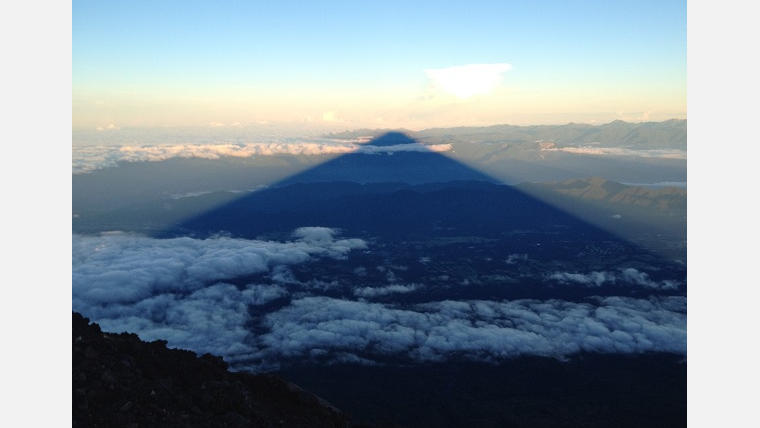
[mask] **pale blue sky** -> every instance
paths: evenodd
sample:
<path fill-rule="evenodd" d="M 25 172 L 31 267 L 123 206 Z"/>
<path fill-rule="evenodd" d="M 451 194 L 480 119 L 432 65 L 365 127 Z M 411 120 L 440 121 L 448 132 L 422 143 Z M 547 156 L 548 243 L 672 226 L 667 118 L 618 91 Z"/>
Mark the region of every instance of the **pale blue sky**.
<path fill-rule="evenodd" d="M 617 119 L 635 121 L 686 118 L 686 1 L 532 1 L 528 2 L 486 1 L 451 2 L 433 1 L 142 1 L 114 2 L 75 0 L 72 4 L 72 87 L 74 128 L 157 126 L 209 126 L 307 122 L 345 128 L 402 126 L 415 129 L 439 126 L 509 124 L 604 123 Z M 458 92 L 428 71 L 475 64 L 495 65 L 477 75 L 457 73 L 458 85 L 482 82 L 478 88 Z"/>

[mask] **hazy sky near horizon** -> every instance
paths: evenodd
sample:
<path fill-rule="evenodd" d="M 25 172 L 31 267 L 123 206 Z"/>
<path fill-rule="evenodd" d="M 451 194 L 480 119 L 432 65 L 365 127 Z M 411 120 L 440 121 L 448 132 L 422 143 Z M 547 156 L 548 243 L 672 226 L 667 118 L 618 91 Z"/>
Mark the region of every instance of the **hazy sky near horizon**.
<path fill-rule="evenodd" d="M 72 6 L 72 129 L 104 129 L 177 126 L 225 127 L 264 124 L 326 126 L 339 129 L 403 127 L 413 129 L 467 125 L 477 126 L 506 123 L 516 125 L 580 123 L 600 124 L 619 119 L 634 122 L 686 118 L 687 90 L 687 5 L 685 1 L 585 2 L 538 1 L 528 2 L 482 1 L 461 2 L 419 1 L 210 1 L 112 2 L 74 0 Z"/>

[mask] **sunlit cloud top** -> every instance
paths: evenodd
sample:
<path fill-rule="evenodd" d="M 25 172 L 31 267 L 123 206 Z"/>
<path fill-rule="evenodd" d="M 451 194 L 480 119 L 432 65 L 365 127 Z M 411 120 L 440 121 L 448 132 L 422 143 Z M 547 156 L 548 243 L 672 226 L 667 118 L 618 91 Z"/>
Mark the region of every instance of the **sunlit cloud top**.
<path fill-rule="evenodd" d="M 425 74 L 436 85 L 460 98 L 467 98 L 476 95 L 485 94 L 493 90 L 500 82 L 503 73 L 512 69 L 511 64 L 501 63 L 494 64 L 471 64 L 460 66 L 455 66 L 446 68 L 425 70 Z"/>
<path fill-rule="evenodd" d="M 328 139 L 313 139 L 293 142 L 239 143 L 140 145 L 125 145 L 121 146 L 109 145 L 74 146 L 72 152 L 72 170 L 74 174 L 83 173 L 114 166 L 121 162 L 158 162 L 174 158 L 187 158 L 218 159 L 224 157 L 249 158 L 257 156 L 298 155 L 337 155 L 351 153 L 359 153 L 368 154 L 415 151 L 420 152 L 446 152 L 452 149 L 451 144 L 404 144 L 388 146 L 377 146 L 357 144 L 352 142 L 333 141 Z"/>

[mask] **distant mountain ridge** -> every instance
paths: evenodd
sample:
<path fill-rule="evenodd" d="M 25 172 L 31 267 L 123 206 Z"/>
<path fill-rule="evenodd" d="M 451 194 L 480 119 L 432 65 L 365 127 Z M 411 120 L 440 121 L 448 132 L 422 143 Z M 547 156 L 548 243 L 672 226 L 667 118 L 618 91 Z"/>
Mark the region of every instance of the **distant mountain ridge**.
<path fill-rule="evenodd" d="M 528 126 L 506 125 L 497 125 L 482 127 L 433 128 L 420 131 L 393 130 L 393 132 L 402 132 L 424 143 L 479 142 L 508 142 L 512 143 L 544 141 L 551 142 L 558 146 L 596 145 L 604 147 L 646 148 L 650 149 L 665 148 L 687 150 L 687 119 L 672 119 L 661 122 L 652 122 L 632 123 L 618 120 L 602 125 L 597 125 L 570 123 L 563 125 L 534 125 Z M 330 138 L 341 139 L 352 139 L 362 137 L 373 137 L 381 135 L 392 130 L 360 129 L 326 135 Z"/>
<path fill-rule="evenodd" d="M 648 231 L 670 235 L 676 240 L 685 240 L 687 230 L 687 192 L 685 188 L 672 187 L 654 188 L 638 186 L 631 186 L 595 177 L 583 179 L 572 179 L 559 182 L 533 183 L 523 183 L 514 187 L 553 206 L 580 218 L 587 219 L 600 226 L 633 240 L 640 234 Z"/>
<path fill-rule="evenodd" d="M 553 182 L 529 184 L 519 186 L 525 188 L 529 187 L 536 188 L 541 187 L 565 195 L 589 201 L 603 201 L 613 204 L 626 204 L 665 209 L 678 207 L 685 209 L 687 189 L 667 186 L 660 189 L 638 186 L 631 186 L 611 181 L 598 177 L 592 177 L 585 179 L 572 179 L 559 182 Z"/>

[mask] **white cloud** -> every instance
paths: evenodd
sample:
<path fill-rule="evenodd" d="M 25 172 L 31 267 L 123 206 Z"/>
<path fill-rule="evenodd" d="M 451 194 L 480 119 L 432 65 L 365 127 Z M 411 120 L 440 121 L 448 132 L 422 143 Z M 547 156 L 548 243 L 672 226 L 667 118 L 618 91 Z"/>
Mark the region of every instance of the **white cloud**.
<path fill-rule="evenodd" d="M 629 284 L 647 288 L 665 290 L 678 290 L 680 282 L 672 280 L 655 281 L 651 279 L 647 273 L 633 268 L 624 268 L 618 272 L 602 271 L 593 271 L 588 273 L 566 272 L 555 272 L 547 274 L 545 278 L 564 284 L 569 284 L 574 283 L 592 287 L 599 287 L 603 285 L 620 284 Z"/>
<path fill-rule="evenodd" d="M 512 69 L 511 64 L 501 63 L 493 64 L 471 64 L 438 69 L 431 69 L 425 70 L 426 76 L 432 81 L 435 86 L 460 98 L 465 98 L 490 92 L 499 85 L 503 73 Z"/>
<path fill-rule="evenodd" d="M 318 256 L 343 258 L 352 250 L 366 248 L 366 243 L 359 239 L 332 240 L 334 233 L 325 228 L 309 228 L 309 230 L 321 230 L 323 239 L 281 243 L 226 238 L 222 237 L 204 240 L 186 238 L 160 239 L 124 234 L 116 234 L 100 236 L 73 236 L 72 269 L 72 289 L 74 309 L 101 304 L 127 304 L 145 299 L 157 294 L 191 292 L 214 282 L 257 273 L 268 272 L 277 266 L 301 263 Z"/>
<path fill-rule="evenodd" d="M 337 230 L 320 227 L 297 228 L 292 242 L 253 241 L 223 237 L 202 240 L 189 238 L 157 239 L 119 233 L 96 236 L 72 236 L 72 307 L 108 331 L 137 333 L 143 340 L 168 340 L 168 346 L 221 355 L 235 369 L 271 370 L 281 364 L 312 359 L 324 362 L 354 362 L 371 365 L 389 357 L 412 362 L 443 361 L 453 354 L 477 361 L 492 361 L 524 355 L 539 355 L 563 359 L 579 352 L 629 353 L 664 352 L 686 354 L 686 297 L 651 297 L 644 299 L 621 297 L 592 298 L 583 303 L 558 300 L 469 301 L 434 301 L 416 304 L 397 299 L 387 305 L 362 300 L 423 290 L 422 284 L 399 284 L 390 276 L 388 285 L 359 286 L 346 293 L 346 284 L 324 277 L 302 282 L 295 278 L 292 267 L 319 257 L 346 258 L 353 250 L 366 248 L 366 243 L 358 239 L 340 239 Z M 650 288 L 669 288 L 669 281 L 653 281 L 647 273 L 631 268 L 615 271 L 549 274 L 553 280 L 595 285 L 614 281 Z M 235 283 L 236 278 L 261 274 L 255 282 Z M 379 272 L 403 271 L 403 266 L 378 266 Z M 342 289 L 343 298 L 325 297 L 322 292 Z"/>
<path fill-rule="evenodd" d="M 212 192 L 208 191 L 198 191 L 196 192 L 190 192 L 179 194 L 171 194 L 168 196 L 172 199 L 178 199 L 195 197 L 210 193 Z"/>
<path fill-rule="evenodd" d="M 323 227 L 300 227 L 292 233 L 293 237 L 297 238 L 302 241 L 314 243 L 323 242 L 329 242 L 333 240 L 333 236 L 337 233 L 334 229 Z"/>
<path fill-rule="evenodd" d="M 405 144 L 382 147 L 326 140 L 312 141 L 257 143 L 178 144 L 172 145 L 74 146 L 72 153 L 72 168 L 74 174 L 88 172 L 102 168 L 115 166 L 120 162 L 158 162 L 174 158 L 189 158 L 218 159 L 224 157 L 235 157 L 248 158 L 257 156 L 294 155 L 337 155 L 351 153 L 375 154 L 400 151 L 443 152 L 452 150 L 451 144 L 424 145 L 420 144 Z"/>
<path fill-rule="evenodd" d="M 363 145 L 358 146 L 355 152 L 369 154 L 395 152 L 444 152 L 452 150 L 452 144 L 436 144 L 432 145 L 412 144 L 400 144 L 398 145 L 385 146 Z"/>
<path fill-rule="evenodd" d="M 614 156 L 631 156 L 649 158 L 682 159 L 686 159 L 687 155 L 686 151 L 678 149 L 633 149 L 609 147 L 582 146 L 578 147 L 557 147 L 550 143 L 543 143 L 539 151 L 547 151 L 564 152 L 583 155 Z"/>
<path fill-rule="evenodd" d="M 351 144 L 342 144 L 329 141 L 320 142 L 308 141 L 303 142 L 241 143 L 187 144 L 166 145 L 78 146 L 73 147 L 72 158 L 73 174 L 87 172 L 107 167 L 114 167 L 120 162 L 158 162 L 174 158 L 189 158 L 218 159 L 224 157 L 235 157 L 248 158 L 256 156 L 271 156 L 283 154 L 298 155 L 314 155 L 333 154 L 337 155 L 351 152 L 356 150 L 358 146 Z"/>
<path fill-rule="evenodd" d="M 353 290 L 355 296 L 365 298 L 371 298 L 381 296 L 385 296 L 393 294 L 403 294 L 413 292 L 417 290 L 421 287 L 419 284 L 411 284 L 407 285 L 395 284 L 378 287 L 358 287 Z"/>
<path fill-rule="evenodd" d="M 566 357 L 581 351 L 616 353 L 637 353 L 655 351 L 686 353 L 686 328 L 685 297 L 673 297 L 647 300 L 615 297 L 599 300 L 599 304 L 528 300 L 495 302 L 487 301 L 447 301 L 426 303 L 405 309 L 379 304 L 318 297 L 307 297 L 296 301 L 281 310 L 267 315 L 265 323 L 270 332 L 261 336 L 257 363 L 274 364 L 283 358 L 309 358 L 311 349 L 325 349 L 370 359 L 369 350 L 378 357 L 399 357 L 419 361 L 443 361 L 453 352 L 477 360 L 493 360 L 524 355 Z"/>
<path fill-rule="evenodd" d="M 630 283 L 631 283 L 648 288 L 668 290 L 666 289 L 678 290 L 678 282 L 670 280 L 668 280 L 657 282 L 650 279 L 648 274 L 644 272 L 641 272 L 633 268 L 626 268 L 621 271 L 622 279 Z"/>
<path fill-rule="evenodd" d="M 632 114 L 628 114 L 623 111 L 617 111 L 617 119 L 622 120 L 628 122 L 641 122 L 650 121 L 653 114 L 657 113 L 650 110 L 648 111 L 640 112 Z"/>
<path fill-rule="evenodd" d="M 596 271 L 585 274 L 565 272 L 555 272 L 548 275 L 549 279 L 557 281 L 561 283 L 578 283 L 590 286 L 594 286 L 598 287 L 603 285 L 605 283 L 615 283 L 616 277 L 614 274 L 610 275 L 609 273 Z"/>
<path fill-rule="evenodd" d="M 505 261 L 506 264 L 516 264 L 521 261 L 527 261 L 528 259 L 528 255 L 526 254 L 510 254 Z"/>
<path fill-rule="evenodd" d="M 120 129 L 119 127 L 114 124 L 110 124 L 104 127 L 97 127 L 96 130 L 99 131 L 117 130 Z"/>

